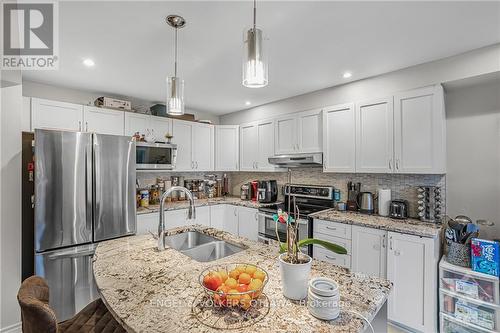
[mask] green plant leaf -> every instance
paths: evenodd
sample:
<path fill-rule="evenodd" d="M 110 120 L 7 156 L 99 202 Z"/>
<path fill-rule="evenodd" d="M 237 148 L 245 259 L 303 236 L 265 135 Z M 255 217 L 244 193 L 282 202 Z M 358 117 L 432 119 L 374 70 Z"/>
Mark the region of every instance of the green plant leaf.
<path fill-rule="evenodd" d="M 328 250 L 338 254 L 347 254 L 347 250 L 343 247 L 333 243 L 317 239 L 309 238 L 298 241 L 298 247 L 302 247 L 310 244 L 314 244 L 319 245 L 327 249 Z"/>
<path fill-rule="evenodd" d="M 279 249 L 280 254 L 286 252 L 287 250 L 287 243 L 280 243 L 280 251 Z"/>

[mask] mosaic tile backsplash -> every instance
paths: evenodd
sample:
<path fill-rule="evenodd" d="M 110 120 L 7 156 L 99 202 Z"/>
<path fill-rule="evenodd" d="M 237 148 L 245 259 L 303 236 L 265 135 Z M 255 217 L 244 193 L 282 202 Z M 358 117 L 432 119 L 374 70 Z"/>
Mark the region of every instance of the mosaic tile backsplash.
<path fill-rule="evenodd" d="M 362 191 L 368 191 L 376 194 L 378 189 L 391 189 L 391 193 L 392 199 L 401 199 L 408 200 L 410 217 L 417 217 L 417 186 L 439 186 L 443 189 L 441 192 L 443 207 L 446 207 L 446 175 L 395 174 L 360 174 L 324 173 L 322 168 L 295 168 L 291 170 L 291 182 L 295 184 L 318 185 L 324 185 L 333 186 L 341 191 L 341 201 L 347 201 L 347 182 L 351 181 L 356 183 L 361 181 L 362 187 Z M 241 185 L 253 180 L 276 180 L 280 189 L 278 199 L 283 201 L 283 197 L 281 189 L 284 184 L 288 182 L 288 172 L 228 172 L 229 181 L 231 192 L 234 196 L 239 196 Z M 177 172 L 173 171 L 160 173 L 152 172 L 143 172 L 137 173 L 137 178 L 141 187 L 150 185 L 155 183 L 157 177 L 183 176 L 186 179 L 203 179 L 205 175 L 214 174 L 222 179 L 223 172 Z"/>
<path fill-rule="evenodd" d="M 417 186 L 440 186 L 441 188 L 443 207 L 446 207 L 446 179 L 445 175 L 398 174 L 360 174 L 324 173 L 322 168 L 293 168 L 291 172 L 291 182 L 295 184 L 320 185 L 324 185 L 333 186 L 341 191 L 341 201 L 347 201 L 347 182 L 361 182 L 362 186 L 362 191 L 368 191 L 376 194 L 378 189 L 391 189 L 391 193 L 392 199 L 401 199 L 408 200 L 410 217 L 417 217 Z M 287 172 L 257 173 L 251 172 L 235 172 L 229 173 L 231 190 L 234 195 L 239 195 L 241 185 L 252 180 L 263 180 L 276 179 L 280 188 L 287 182 L 288 177 Z M 283 200 L 281 189 L 279 199 Z"/>

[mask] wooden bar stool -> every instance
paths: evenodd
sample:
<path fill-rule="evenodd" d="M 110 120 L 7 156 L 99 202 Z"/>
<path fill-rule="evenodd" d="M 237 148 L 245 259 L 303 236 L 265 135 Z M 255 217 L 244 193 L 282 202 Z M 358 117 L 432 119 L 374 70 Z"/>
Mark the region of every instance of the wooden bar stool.
<path fill-rule="evenodd" d="M 99 299 L 89 304 L 71 319 L 58 323 L 54 312 L 49 306 L 49 288 L 44 279 L 38 276 L 33 276 L 28 278 L 22 283 L 17 296 L 21 309 L 23 333 L 119 333 L 126 332 L 120 324 L 115 320 L 102 301 Z"/>

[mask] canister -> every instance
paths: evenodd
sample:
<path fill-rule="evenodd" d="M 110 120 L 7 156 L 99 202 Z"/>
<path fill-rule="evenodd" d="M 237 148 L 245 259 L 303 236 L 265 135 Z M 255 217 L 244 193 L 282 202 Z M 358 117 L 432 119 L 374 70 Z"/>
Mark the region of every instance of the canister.
<path fill-rule="evenodd" d="M 148 207 L 149 205 L 149 191 L 147 190 L 141 190 L 140 193 L 141 198 L 140 201 L 140 206 L 143 207 Z"/>

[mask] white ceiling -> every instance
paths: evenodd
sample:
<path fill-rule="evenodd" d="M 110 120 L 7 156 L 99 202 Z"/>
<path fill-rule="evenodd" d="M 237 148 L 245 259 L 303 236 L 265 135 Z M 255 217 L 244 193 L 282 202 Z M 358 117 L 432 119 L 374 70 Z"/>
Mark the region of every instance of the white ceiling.
<path fill-rule="evenodd" d="M 60 69 L 56 71 L 40 71 L 24 72 L 23 77 L 28 80 L 92 91 L 130 96 L 151 101 L 162 101 L 165 97 L 165 77 L 173 72 L 173 30 L 163 22 L 168 14 L 181 14 L 187 21 L 187 26 L 179 32 L 179 73 L 185 80 L 185 98 L 187 107 L 220 115 L 247 108 L 244 101 L 250 101 L 254 106 L 332 86 L 461 53 L 473 49 L 500 42 L 500 2 L 494 2 L 282 2 L 258 2 L 258 15 L 257 22 L 269 39 L 269 86 L 259 89 L 244 88 L 241 83 L 242 41 L 244 28 L 251 25 L 252 2 L 185 2 L 60 2 Z M 97 65 L 91 69 L 82 66 L 82 59 L 91 57 Z M 352 71 L 353 75 L 350 80 L 342 79 L 342 73 L 347 70 Z"/>

